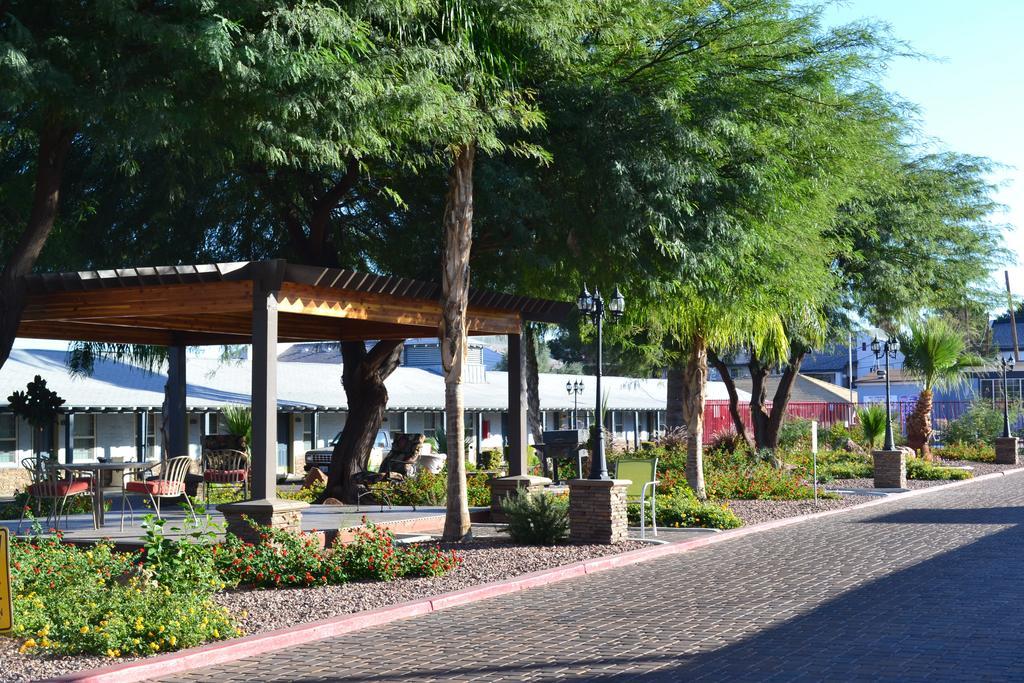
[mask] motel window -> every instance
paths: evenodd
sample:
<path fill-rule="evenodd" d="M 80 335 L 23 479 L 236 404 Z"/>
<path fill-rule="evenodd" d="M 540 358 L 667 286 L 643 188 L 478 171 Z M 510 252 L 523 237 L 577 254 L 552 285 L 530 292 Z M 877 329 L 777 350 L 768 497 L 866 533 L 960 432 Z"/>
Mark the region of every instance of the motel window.
<path fill-rule="evenodd" d="M 73 434 L 73 457 L 75 461 L 94 459 L 94 451 L 96 447 L 96 415 L 87 413 L 74 415 Z"/>
<path fill-rule="evenodd" d="M 14 463 L 17 453 L 17 418 L 14 414 L 8 413 L 0 413 L 0 463 Z"/>

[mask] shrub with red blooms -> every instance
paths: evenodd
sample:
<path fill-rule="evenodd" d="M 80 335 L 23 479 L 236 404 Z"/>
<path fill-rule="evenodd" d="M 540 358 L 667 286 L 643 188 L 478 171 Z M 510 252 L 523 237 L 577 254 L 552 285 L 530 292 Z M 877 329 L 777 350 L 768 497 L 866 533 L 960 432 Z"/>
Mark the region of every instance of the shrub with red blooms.
<path fill-rule="evenodd" d="M 257 587 L 278 587 L 340 584 L 352 580 L 391 580 L 405 576 L 416 577 L 441 576 L 458 567 L 462 560 L 453 551 L 445 552 L 433 547 L 395 545 L 392 532 L 365 521 L 365 529 L 358 531 L 354 540 L 347 544 L 337 542 L 327 549 L 321 547 L 315 534 L 300 534 L 254 525 L 260 535 L 261 543 L 253 544 L 232 536 L 214 549 L 214 557 L 223 578 L 229 584 Z"/>

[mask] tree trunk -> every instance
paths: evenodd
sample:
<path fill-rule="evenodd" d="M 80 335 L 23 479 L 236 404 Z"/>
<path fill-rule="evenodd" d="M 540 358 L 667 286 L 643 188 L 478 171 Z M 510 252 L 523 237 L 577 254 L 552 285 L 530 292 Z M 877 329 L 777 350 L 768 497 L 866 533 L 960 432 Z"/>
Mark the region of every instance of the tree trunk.
<path fill-rule="evenodd" d="M 0 368 L 4 365 L 10 354 L 25 304 L 26 295 L 23 277 L 31 272 L 53 228 L 59 207 L 60 192 L 66 158 L 71 147 L 74 131 L 61 125 L 57 121 L 47 125 L 40 134 L 35 175 L 33 200 L 28 221 L 24 231 L 15 245 L 0 276 Z"/>
<path fill-rule="evenodd" d="M 714 351 L 709 349 L 708 358 L 711 363 L 718 371 L 727 390 L 729 398 L 729 409 L 736 433 L 749 445 L 753 445 L 752 439 L 748 433 L 746 425 L 742 418 L 738 406 L 739 400 L 737 388 L 728 366 Z"/>
<path fill-rule="evenodd" d="M 793 345 L 788 361 L 775 392 L 765 434 L 765 443 L 758 448 L 767 448 L 773 452 L 773 461 L 779 468 L 784 463 L 774 455 L 778 446 L 779 434 L 784 421 L 792 393 L 792 389 L 799 372 L 802 362 L 807 352 L 802 346 Z"/>
<path fill-rule="evenodd" d="M 924 388 L 919 395 L 914 409 L 907 419 L 907 445 L 922 455 L 925 459 L 930 461 L 932 457 L 929 444 L 932 431 L 931 418 L 933 399 L 932 391 Z"/>
<path fill-rule="evenodd" d="M 527 410 L 529 427 L 535 444 L 543 443 L 543 425 L 539 397 L 539 369 L 537 355 L 537 330 L 528 325 L 526 330 L 525 339 L 526 386 L 527 390 Z"/>
<path fill-rule="evenodd" d="M 705 488 L 703 468 L 703 440 L 705 397 L 708 371 L 705 341 L 699 337 L 695 337 L 683 371 L 683 383 L 684 389 L 683 410 L 688 433 L 686 471 L 687 482 L 700 500 L 705 500 L 707 496 Z"/>
<path fill-rule="evenodd" d="M 448 190 L 443 221 L 444 229 L 444 246 L 442 286 L 443 313 L 440 332 L 443 365 L 445 373 L 445 391 L 447 446 L 447 506 L 443 537 L 447 541 L 461 540 L 471 533 L 468 503 L 464 449 L 464 410 L 462 382 L 466 356 L 467 330 L 466 314 L 470 279 L 469 261 L 472 242 L 474 142 L 462 147 L 457 151 L 448 175 Z"/>
<path fill-rule="evenodd" d="M 759 450 L 766 447 L 768 437 L 770 414 L 766 406 L 767 380 L 770 370 L 770 366 L 761 362 L 752 350 L 748 363 L 752 383 L 750 405 L 751 418 L 755 448 Z"/>
<path fill-rule="evenodd" d="M 401 340 L 381 340 L 368 352 L 363 341 L 341 341 L 343 364 L 342 380 L 349 408 L 345 426 L 332 454 L 325 497 L 336 497 L 350 504 L 358 501 L 354 475 L 367 469 L 369 456 L 382 423 L 388 399 L 385 381 L 398 366 L 403 345 Z"/>
<path fill-rule="evenodd" d="M 679 361 L 675 361 L 667 370 L 666 393 L 666 426 L 667 430 L 678 429 L 686 426 L 683 407 L 685 391 L 684 384 L 684 370 Z"/>

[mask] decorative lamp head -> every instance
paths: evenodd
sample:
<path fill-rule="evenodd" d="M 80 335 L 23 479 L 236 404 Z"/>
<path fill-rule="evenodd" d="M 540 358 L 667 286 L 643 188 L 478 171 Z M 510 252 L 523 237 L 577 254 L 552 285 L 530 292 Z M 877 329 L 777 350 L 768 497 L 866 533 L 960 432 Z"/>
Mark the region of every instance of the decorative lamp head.
<path fill-rule="evenodd" d="M 881 354 L 881 343 L 877 336 L 873 338 L 870 345 L 873 353 L 878 358 Z"/>
<path fill-rule="evenodd" d="M 594 300 L 584 283 L 581 291 L 577 299 L 578 310 L 583 314 L 590 314 L 593 310 L 594 304 Z"/>
<path fill-rule="evenodd" d="M 608 307 L 614 319 L 618 320 L 623 316 L 625 308 L 625 299 L 618 287 L 616 285 L 613 295 L 608 303 Z"/>

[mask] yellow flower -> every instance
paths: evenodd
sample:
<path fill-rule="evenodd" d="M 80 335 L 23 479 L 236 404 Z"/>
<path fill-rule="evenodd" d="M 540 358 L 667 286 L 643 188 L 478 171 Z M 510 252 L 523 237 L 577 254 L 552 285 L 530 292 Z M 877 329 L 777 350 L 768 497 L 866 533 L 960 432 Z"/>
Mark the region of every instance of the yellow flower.
<path fill-rule="evenodd" d="M 80 633 L 85 634 L 87 634 L 90 630 L 88 625 L 85 625 L 80 628 Z"/>
<path fill-rule="evenodd" d="M 159 644 L 155 642 L 151 642 L 149 645 L 150 649 L 154 651 L 158 651 L 160 648 Z"/>
<path fill-rule="evenodd" d="M 158 630 L 159 633 L 163 633 L 165 630 L 165 626 L 161 625 Z"/>
<path fill-rule="evenodd" d="M 48 638 L 44 637 L 40 639 L 40 646 L 43 647 L 48 647 L 51 643 Z"/>
<path fill-rule="evenodd" d="M 214 638 L 219 638 L 220 636 L 218 629 L 214 628 L 213 633 Z"/>
<path fill-rule="evenodd" d="M 172 647 L 176 645 L 177 641 L 176 636 L 172 635 L 171 635 L 168 641 L 170 645 Z"/>

